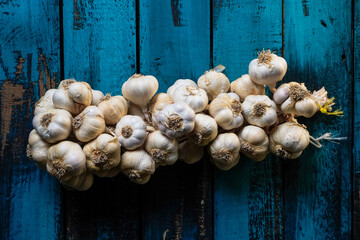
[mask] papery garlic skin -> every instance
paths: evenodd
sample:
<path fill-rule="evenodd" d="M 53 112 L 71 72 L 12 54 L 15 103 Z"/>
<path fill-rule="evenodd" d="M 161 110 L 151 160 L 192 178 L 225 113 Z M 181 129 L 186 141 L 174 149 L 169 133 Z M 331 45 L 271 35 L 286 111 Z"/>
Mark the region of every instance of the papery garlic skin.
<path fill-rule="evenodd" d="M 241 101 L 243 102 L 247 96 L 252 95 L 265 95 L 265 87 L 266 86 L 257 84 L 251 80 L 249 74 L 244 74 L 246 75 L 243 75 L 239 78 L 232 82 L 231 81 L 230 91 L 235 93 L 239 96 Z"/>
<path fill-rule="evenodd" d="M 55 107 L 52 100 L 54 94 L 56 90 L 57 89 L 48 89 L 50 90 L 46 91 L 45 95 L 41 97 L 37 103 L 35 105 L 34 115 L 45 112 L 50 109 L 55 109 Z"/>
<path fill-rule="evenodd" d="M 171 96 L 175 103 L 176 102 L 184 102 L 188 104 L 195 112 L 196 113 L 201 112 L 205 109 L 208 104 L 209 99 L 208 101 L 207 93 L 202 89 L 196 86 L 191 86 L 181 85 L 176 88 Z"/>
<path fill-rule="evenodd" d="M 248 95 L 242 104 L 243 110 L 243 115 L 246 120 L 249 124 L 254 125 L 260 127 L 265 127 L 273 125 L 277 120 L 276 104 L 266 95 Z"/>
<path fill-rule="evenodd" d="M 174 102 L 172 98 L 169 94 L 161 93 L 159 93 L 154 96 L 154 97 L 150 102 L 148 110 L 151 117 L 152 125 L 156 128 L 158 124 L 155 115 L 159 112 L 166 106 L 174 103 Z"/>
<path fill-rule="evenodd" d="M 36 115 L 35 116 L 32 122 L 33 126 L 42 139 L 50 143 L 55 143 L 62 140 L 66 139 L 70 135 L 71 129 L 72 117 L 70 113 L 65 110 L 59 109 L 51 109 L 47 111 Z"/>
<path fill-rule="evenodd" d="M 309 145 L 310 140 L 310 136 L 307 130 L 302 126 L 298 124 L 294 123 L 285 122 L 285 123 L 279 125 L 272 130 L 269 137 L 270 141 L 269 146 L 270 151 L 277 156 L 288 159 L 293 159 L 297 158 L 301 155 L 303 150 Z"/>
<path fill-rule="evenodd" d="M 187 164 L 193 164 L 201 160 L 204 154 L 204 147 L 200 146 L 197 145 L 189 141 L 185 141 L 179 144 L 179 160 L 181 160 L 185 162 Z"/>
<path fill-rule="evenodd" d="M 275 88 L 276 82 L 281 81 L 283 78 L 287 70 L 287 63 L 284 58 L 281 57 L 274 54 L 269 50 L 263 51 L 259 53 L 258 57 L 250 62 L 249 67 L 249 75 L 252 81 L 260 85 L 268 85 L 271 89 Z"/>
<path fill-rule="evenodd" d="M 118 138 L 119 143 L 120 142 L 121 146 L 129 150 L 132 150 L 142 146 L 146 139 L 147 134 L 146 129 L 146 125 L 143 119 L 142 120 L 139 116 L 135 116 L 127 115 L 123 117 L 122 117 L 120 121 L 118 122 L 116 126 L 115 133 Z"/>
<path fill-rule="evenodd" d="M 89 189 L 93 184 L 93 175 L 85 172 L 86 173 L 84 173 L 80 175 L 71 177 L 71 178 L 65 181 L 61 181 L 62 184 L 66 187 L 80 191 L 85 191 Z"/>
<path fill-rule="evenodd" d="M 159 85 L 157 80 L 154 76 L 148 75 L 145 76 L 141 74 L 135 74 L 129 78 L 122 86 L 122 93 L 125 98 L 133 103 L 143 107 L 147 106 L 153 96 L 154 96 L 158 89 Z"/>
<path fill-rule="evenodd" d="M 167 94 L 171 95 L 170 96 L 174 94 L 174 90 L 175 91 L 177 87 L 181 86 L 185 85 L 183 86 L 188 86 L 197 87 L 196 81 L 195 83 L 193 80 L 189 79 L 179 79 L 177 80 L 176 80 L 174 84 L 167 89 Z"/>
<path fill-rule="evenodd" d="M 69 86 L 73 83 L 74 83 L 78 82 L 74 79 L 73 78 L 69 79 L 66 79 L 62 80 L 59 84 L 58 89 L 61 89 L 68 90 Z"/>
<path fill-rule="evenodd" d="M 128 102 L 128 109 L 127 114 L 129 115 L 138 116 L 144 120 L 145 120 L 145 116 L 140 106 L 137 105 L 129 101 Z"/>
<path fill-rule="evenodd" d="M 42 139 L 38 134 L 34 128 L 30 133 L 28 138 L 27 155 L 30 158 L 36 163 L 38 167 L 42 169 L 46 169 L 47 156 L 47 152 L 51 145 Z"/>
<path fill-rule="evenodd" d="M 209 151 L 212 163 L 220 169 L 223 170 L 228 170 L 238 164 L 240 157 L 239 153 L 240 149 L 240 144 L 239 139 L 237 135 L 233 133 L 223 133 L 218 135 L 216 139 L 209 145 Z"/>
<path fill-rule="evenodd" d="M 52 146 L 48 149 L 47 156 L 48 161 L 46 167 L 49 174 L 62 181 L 65 181 L 74 176 L 80 175 L 85 172 L 86 168 L 86 157 L 80 145 L 76 143 L 69 141 L 63 141 Z"/>
<path fill-rule="evenodd" d="M 239 131 L 238 135 L 240 143 L 240 152 L 241 152 L 246 156 L 254 160 L 259 162 L 265 159 L 269 151 L 269 140 L 267 135 L 265 131 L 261 128 L 256 126 L 249 125 L 244 127 Z"/>
<path fill-rule="evenodd" d="M 240 127 L 244 123 L 244 119 L 241 113 L 242 111 L 242 105 L 238 96 L 234 93 L 221 93 L 210 103 L 209 108 L 209 113 L 215 120 L 220 127 L 226 130 L 229 130 Z"/>
<path fill-rule="evenodd" d="M 220 93 L 227 93 L 230 87 L 230 82 L 226 75 L 213 69 L 210 70 L 204 73 L 204 75 L 200 76 L 200 77 L 197 82 L 198 86 L 203 89 L 207 92 L 208 98 L 210 101 L 217 97 Z"/>
<path fill-rule="evenodd" d="M 171 104 L 164 107 L 162 111 L 158 112 L 155 116 L 158 127 L 161 132 L 170 138 L 178 138 L 192 131 L 195 125 L 195 113 L 187 104 L 182 102 Z"/>
<path fill-rule="evenodd" d="M 151 133 L 150 133 L 147 138 L 145 144 L 145 148 L 148 153 L 155 162 L 157 164 L 163 166 L 168 165 L 172 165 L 177 161 L 178 157 L 178 144 L 177 140 L 168 138 L 159 131 L 155 131 Z"/>
<path fill-rule="evenodd" d="M 90 105 L 92 101 L 92 93 L 91 88 L 89 84 L 85 82 L 77 82 L 71 84 L 68 89 L 69 95 L 73 100 L 74 101 L 77 103 L 83 104 L 85 106 L 90 106 Z"/>
<path fill-rule="evenodd" d="M 127 114 L 128 107 L 127 102 L 124 97 L 118 95 L 114 96 L 110 96 L 108 93 L 98 105 L 98 107 L 103 114 L 105 119 L 106 124 L 113 125 L 117 124 L 120 119 Z"/>
<path fill-rule="evenodd" d="M 101 102 L 104 97 L 104 95 L 101 91 L 97 90 L 91 90 L 92 94 L 92 98 L 91 105 L 96 106 Z"/>
<path fill-rule="evenodd" d="M 75 135 L 78 140 L 83 142 L 87 142 L 95 138 L 105 131 L 105 126 L 106 128 L 104 116 L 100 110 L 100 109 L 95 106 L 88 106 L 77 116 L 73 119 L 72 124 L 73 131 Z"/>
<path fill-rule="evenodd" d="M 132 151 L 127 151 L 123 154 L 122 155 L 122 159 L 120 163 L 120 167 L 122 172 L 127 176 L 128 176 L 130 180 L 138 184 L 143 184 L 147 183 L 150 179 L 151 175 L 155 172 L 155 163 L 147 152 L 143 150 L 136 150 Z"/>
<path fill-rule="evenodd" d="M 190 141 L 200 146 L 205 146 L 215 139 L 218 133 L 218 126 L 215 120 L 215 119 L 208 115 L 202 113 L 198 113 L 195 117 L 195 125 L 193 131 L 187 135 Z"/>
<path fill-rule="evenodd" d="M 100 177 L 112 177 L 116 175 L 120 170 L 117 166 L 118 166 L 121 160 L 121 146 L 118 141 L 117 137 L 109 134 L 102 134 L 94 140 L 88 143 L 83 147 L 83 151 L 86 156 L 86 165 L 89 172 L 94 174 Z M 118 171 L 114 171 L 115 168 Z"/>

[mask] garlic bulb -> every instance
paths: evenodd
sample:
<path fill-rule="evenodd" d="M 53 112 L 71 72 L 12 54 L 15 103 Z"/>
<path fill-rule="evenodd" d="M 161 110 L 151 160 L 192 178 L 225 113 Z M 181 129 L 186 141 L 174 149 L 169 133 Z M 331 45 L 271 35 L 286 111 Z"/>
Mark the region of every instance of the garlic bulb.
<path fill-rule="evenodd" d="M 204 147 L 200 146 L 197 145 L 189 141 L 185 141 L 179 144 L 179 160 L 181 160 L 185 162 L 187 164 L 193 164 L 201 160 L 204 154 Z"/>
<path fill-rule="evenodd" d="M 171 104 L 164 107 L 160 112 L 156 113 L 155 117 L 158 124 L 158 127 L 161 132 L 170 138 L 177 138 L 182 136 L 192 131 L 194 127 L 195 123 L 195 113 L 187 104 L 182 102 Z"/>
<path fill-rule="evenodd" d="M 121 159 L 121 146 L 118 141 L 116 137 L 109 134 L 102 134 L 92 141 L 86 144 L 83 148 L 83 150 L 86 156 L 86 165 L 89 172 L 94 174 L 100 177 L 112 177 L 116 175 L 120 170 L 119 168 L 114 171 L 119 164 Z"/>
<path fill-rule="evenodd" d="M 54 143 L 66 139 L 70 135 L 71 129 L 72 117 L 70 113 L 65 110 L 59 109 L 51 109 L 47 111 L 36 115 L 35 116 L 32 122 L 33 126 L 42 139 L 50 143 Z"/>
<path fill-rule="evenodd" d="M 34 115 L 45 112 L 50 109 L 55 109 L 55 107 L 52 100 L 54 94 L 56 90 L 57 89 L 48 89 L 50 90 L 46 91 L 45 95 L 41 97 L 37 103 L 35 105 Z"/>
<path fill-rule="evenodd" d="M 145 76 L 141 74 L 135 74 L 129 78 L 122 86 L 122 93 L 125 98 L 134 103 L 142 107 L 146 107 L 150 101 L 157 91 L 159 86 L 157 79 L 154 76 L 148 75 Z"/>
<path fill-rule="evenodd" d="M 239 138 L 233 133 L 223 133 L 218 135 L 216 139 L 209 145 L 209 151 L 212 163 L 222 170 L 228 170 L 238 164 L 240 158 L 239 153 L 240 149 L 240 145 Z"/>
<path fill-rule="evenodd" d="M 85 172 L 85 173 L 82 174 L 78 176 L 74 176 L 69 179 L 65 181 L 61 181 L 62 184 L 67 187 L 80 191 L 85 191 L 89 189 L 92 186 L 93 182 L 93 175 Z"/>
<path fill-rule="evenodd" d="M 195 125 L 193 131 L 187 135 L 190 141 L 200 146 L 205 146 L 215 139 L 218 133 L 218 126 L 214 118 L 212 118 L 212 117 L 202 113 L 198 113 L 195 117 Z"/>
<path fill-rule="evenodd" d="M 92 98 L 91 105 L 96 106 L 99 104 L 104 97 L 104 95 L 101 91 L 97 90 L 91 90 L 92 92 Z"/>
<path fill-rule="evenodd" d="M 258 58 L 251 61 L 249 65 L 249 73 L 251 80 L 260 85 L 268 85 L 274 93 L 276 82 L 277 82 L 282 80 L 287 70 L 287 63 L 284 58 L 281 57 L 274 54 L 269 50 L 265 51 L 264 50 L 259 53 Z"/>
<path fill-rule="evenodd" d="M 118 122 L 116 126 L 115 133 L 118 138 L 119 143 L 120 142 L 121 146 L 129 150 L 132 150 L 142 146 L 146 139 L 147 134 L 146 129 L 146 125 L 143 119 L 138 116 L 135 116 L 127 115 L 123 117 L 122 117 L 120 121 Z"/>
<path fill-rule="evenodd" d="M 28 138 L 27 155 L 30 158 L 36 163 L 39 168 L 44 169 L 46 168 L 47 156 L 47 152 L 49 148 L 52 145 L 41 139 L 41 138 L 38 134 L 34 128 L 30 133 Z"/>
<path fill-rule="evenodd" d="M 163 166 L 168 165 L 172 165 L 177 161 L 178 157 L 178 144 L 177 140 L 173 139 L 171 139 L 165 136 L 159 131 L 155 131 L 151 133 L 150 133 L 147 138 L 145 144 L 145 148 L 151 157 L 155 162 L 155 163 Z"/>
<path fill-rule="evenodd" d="M 84 104 L 82 105 L 86 106 L 90 106 L 90 105 L 92 101 L 92 93 L 91 88 L 89 84 L 85 82 L 76 82 L 71 84 L 70 85 L 68 89 L 69 95 L 76 103 Z"/>
<path fill-rule="evenodd" d="M 47 155 L 47 159 L 48 159 L 46 168 L 50 175 L 51 175 L 62 181 L 66 181 L 71 177 L 79 175 L 85 172 L 86 168 L 86 157 L 80 145 L 76 143 L 69 141 L 64 141 L 52 146 L 48 150 Z"/>
<path fill-rule="evenodd" d="M 238 96 L 234 93 L 221 93 L 210 103 L 209 108 L 209 113 L 215 120 L 219 126 L 226 130 L 229 130 L 240 127 L 243 123 L 244 119 L 241 114 L 242 110 L 242 104 L 241 104 Z"/>
<path fill-rule="evenodd" d="M 101 111 L 95 106 L 88 106 L 77 116 L 72 120 L 73 131 L 75 135 L 78 140 L 83 142 L 87 142 L 95 138 L 105 131 L 105 120 L 103 115 Z"/>
<path fill-rule="evenodd" d="M 163 109 L 166 105 L 173 104 L 174 102 L 172 98 L 169 94 L 161 93 L 157 93 L 151 101 L 149 105 L 149 110 L 148 110 L 151 117 L 151 121 L 154 126 L 157 127 L 157 121 L 155 115 Z"/>
<path fill-rule="evenodd" d="M 269 150 L 269 140 L 267 135 L 265 131 L 261 128 L 256 126 L 249 125 L 244 127 L 239 131 L 238 135 L 240 143 L 240 152 L 241 152 L 248 157 L 256 161 L 260 161 L 264 160 Z"/>
<path fill-rule="evenodd" d="M 132 181 L 139 184 L 143 184 L 147 183 L 150 179 L 151 175 L 155 172 L 155 163 L 147 152 L 143 150 L 136 150 L 134 151 L 127 151 L 122 155 L 122 159 L 120 163 L 120 167 L 122 172 Z"/>
<path fill-rule="evenodd" d="M 302 126 L 298 124 L 294 123 L 285 122 L 285 123 L 279 125 L 274 128 L 271 132 L 269 137 L 270 141 L 269 147 L 271 152 L 279 157 L 290 159 L 294 159 L 299 157 L 304 149 L 308 146 L 310 140 L 310 136 L 307 130 Z"/>
<path fill-rule="evenodd" d="M 279 104 L 283 113 L 291 113 L 300 116 L 304 116 L 308 118 L 313 116 L 316 112 L 320 110 L 320 106 L 322 107 L 329 102 L 327 95 L 327 91 L 323 88 L 318 91 L 316 91 L 312 94 L 308 91 L 304 84 L 300 84 L 296 82 L 289 82 L 281 85 L 275 92 L 273 98 L 276 104 Z M 331 111 L 331 108 L 328 109 Z"/>
<path fill-rule="evenodd" d="M 108 93 L 98 105 L 98 107 L 103 114 L 105 119 L 106 124 L 108 124 L 112 125 L 117 124 L 120 119 L 127 114 L 128 107 L 127 102 L 124 97 L 123 97 L 119 95 L 115 96 L 111 96 Z"/>
<path fill-rule="evenodd" d="M 205 109 L 208 104 L 208 100 L 207 93 L 202 89 L 196 86 L 191 86 L 181 85 L 176 88 L 171 96 L 175 103 L 176 102 L 184 102 L 188 104 L 195 112 L 196 113 L 201 112 Z"/>
<path fill-rule="evenodd" d="M 239 96 L 241 101 L 243 102 L 248 95 L 265 95 L 265 87 L 266 86 L 257 84 L 251 80 L 249 74 L 244 74 L 246 75 L 243 75 L 239 78 L 232 82 L 231 81 L 230 91 L 235 93 Z"/>
<path fill-rule="evenodd" d="M 174 84 L 168 88 L 167 93 L 167 94 L 172 95 L 173 95 L 174 92 L 176 88 L 183 85 L 188 86 L 197 87 L 197 85 L 193 80 L 189 79 L 180 79 L 176 80 Z"/>
<path fill-rule="evenodd" d="M 220 93 L 225 93 L 229 91 L 230 85 L 229 79 L 222 73 L 220 72 L 225 68 L 222 66 L 218 66 L 214 69 L 212 69 L 206 72 L 198 79 L 197 83 L 199 87 L 205 90 L 207 94 L 210 101 L 217 97 Z"/>
<path fill-rule="evenodd" d="M 246 120 L 249 124 L 254 125 L 260 127 L 265 127 L 273 125 L 276 122 L 277 118 L 276 105 L 268 96 L 264 95 L 250 95 L 245 98 L 245 100 L 242 104 L 243 110 L 243 115 Z"/>
<path fill-rule="evenodd" d="M 135 104 L 130 102 L 129 100 L 128 103 L 128 109 L 127 114 L 130 115 L 138 116 L 142 118 L 144 120 L 145 120 L 145 116 L 143 112 L 142 111 L 141 107 Z"/>

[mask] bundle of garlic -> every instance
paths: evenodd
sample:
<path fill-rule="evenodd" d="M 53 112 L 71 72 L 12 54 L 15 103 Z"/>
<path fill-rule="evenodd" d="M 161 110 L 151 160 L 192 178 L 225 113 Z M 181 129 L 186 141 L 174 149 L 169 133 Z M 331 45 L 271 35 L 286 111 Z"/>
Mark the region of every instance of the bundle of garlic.
<path fill-rule="evenodd" d="M 327 92 L 323 87 L 318 91 L 310 92 L 303 83 L 292 82 L 283 84 L 276 89 L 276 83 L 282 80 L 287 70 L 287 61 L 268 50 L 260 52 L 257 58 L 249 63 L 249 74 L 243 75 L 231 83 L 222 71 L 226 68 L 221 65 L 207 71 L 196 82 L 190 79 L 180 79 L 167 89 L 167 93 L 156 93 L 159 86 L 157 79 L 149 75 L 134 74 L 122 86 L 122 96 L 105 95 L 100 91 L 92 89 L 88 83 L 69 79 L 61 81 L 57 89 L 49 89 L 35 106 L 33 122 L 34 129 L 29 134 L 27 153 L 41 169 L 45 169 L 65 186 L 69 188 L 83 191 L 89 189 L 93 183 L 94 175 L 101 177 L 113 177 L 121 172 L 134 182 L 140 184 L 148 182 L 158 166 L 174 165 L 178 159 L 190 164 L 200 161 L 207 148 L 212 164 L 223 170 L 228 170 L 238 164 L 241 153 L 257 162 L 264 160 L 268 153 L 287 159 L 298 158 L 310 143 L 322 147 L 317 139 L 312 138 L 304 125 L 298 123 L 296 117 L 303 116 L 309 118 L 319 111 L 329 115 L 342 115 L 340 110 L 331 112 L 334 98 L 327 98 Z M 273 93 L 273 99 L 269 98 L 264 91 L 267 85 Z M 321 139 L 332 139 L 327 135 Z"/>

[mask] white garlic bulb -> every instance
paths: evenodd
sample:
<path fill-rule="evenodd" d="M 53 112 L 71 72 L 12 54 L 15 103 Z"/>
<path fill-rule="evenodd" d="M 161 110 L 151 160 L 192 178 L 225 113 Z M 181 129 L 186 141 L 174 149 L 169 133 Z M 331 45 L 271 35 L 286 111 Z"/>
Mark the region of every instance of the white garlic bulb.
<path fill-rule="evenodd" d="M 181 160 L 185 162 L 187 164 L 193 164 L 201 160 L 204 154 L 204 147 L 200 146 L 195 144 L 190 141 L 185 141 L 179 144 L 179 160 Z"/>
<path fill-rule="evenodd" d="M 205 109 L 208 104 L 208 100 L 207 93 L 202 89 L 196 86 L 190 86 L 182 85 L 177 87 L 174 91 L 171 96 L 175 103 L 176 102 L 184 102 L 188 104 L 195 112 L 196 113 L 201 112 Z"/>
<path fill-rule="evenodd" d="M 281 57 L 274 54 L 269 50 L 265 51 L 264 50 L 259 53 L 258 58 L 251 61 L 249 65 L 249 75 L 252 81 L 260 85 L 268 85 L 274 93 L 276 82 L 277 82 L 282 80 L 287 70 L 287 64 L 284 58 Z"/>
<path fill-rule="evenodd" d="M 226 75 L 220 72 L 224 69 L 224 67 L 220 65 L 215 68 L 210 70 L 206 72 L 198 79 L 197 83 L 199 87 L 205 90 L 207 94 L 210 101 L 217 97 L 220 93 L 227 93 L 230 87 L 230 82 Z"/>
<path fill-rule="evenodd" d="M 159 86 L 157 79 L 154 76 L 148 75 L 145 76 L 141 74 L 135 74 L 129 78 L 122 86 L 122 93 L 125 98 L 130 101 L 142 107 L 146 107 L 150 101 L 157 91 Z"/>
<path fill-rule="evenodd" d="M 209 108 L 209 113 L 215 120 L 219 126 L 226 130 L 229 130 L 240 127 L 243 123 L 244 119 L 241 113 L 242 111 L 242 104 L 241 104 L 238 96 L 234 93 L 221 93 L 210 103 Z"/>
<path fill-rule="evenodd" d="M 105 119 L 106 124 L 108 124 L 112 125 L 117 124 L 120 119 L 127 114 L 128 107 L 127 102 L 124 97 L 123 97 L 119 95 L 115 96 L 110 96 L 110 94 L 107 94 L 98 105 L 98 107 L 103 114 Z"/>
<path fill-rule="evenodd" d="M 173 139 L 171 139 L 165 136 L 159 131 L 155 131 L 151 133 L 150 133 L 147 138 L 145 144 L 145 148 L 151 157 L 155 162 L 155 163 L 163 166 L 168 165 L 172 165 L 177 161 L 178 157 L 178 144 L 177 140 Z"/>
<path fill-rule="evenodd" d="M 273 125 L 277 120 L 276 104 L 266 95 L 250 95 L 245 98 L 245 100 L 242 104 L 243 110 L 243 115 L 246 120 L 249 124 L 254 125 L 260 127 L 265 127 Z"/>
<path fill-rule="evenodd" d="M 172 95 L 173 95 L 174 92 L 176 88 L 183 85 L 188 86 L 197 87 L 197 85 L 193 80 L 189 79 L 180 79 L 176 80 L 174 84 L 168 88 L 167 93 L 167 94 Z"/>
<path fill-rule="evenodd" d="M 249 74 L 244 74 L 246 75 L 243 75 L 239 78 L 232 82 L 231 81 L 230 91 L 235 93 L 239 96 L 241 101 L 243 102 L 248 95 L 265 95 L 265 87 L 266 86 L 257 84 L 251 80 Z"/>
<path fill-rule="evenodd" d="M 121 146 L 129 150 L 132 150 L 142 146 L 146 139 L 147 134 L 146 129 L 146 125 L 143 119 L 138 116 L 135 116 L 127 115 L 123 117 L 122 117 L 120 121 L 118 122 L 116 126 L 115 133 L 118 138 L 119 143 L 120 142 Z"/>
<path fill-rule="evenodd" d="M 205 146 L 215 139 L 218 133 L 218 126 L 215 120 L 215 119 L 208 115 L 202 113 L 198 113 L 195 117 L 195 125 L 193 131 L 187 135 L 190 141 L 200 146 Z"/>
<path fill-rule="evenodd" d="M 279 125 L 274 128 L 271 132 L 269 137 L 270 141 L 269 146 L 271 152 L 277 156 L 288 159 L 294 159 L 299 157 L 304 149 L 309 145 L 310 140 L 310 136 L 307 130 L 302 126 L 298 124 L 294 123 L 285 122 L 285 123 Z"/>
<path fill-rule="evenodd" d="M 95 138 L 105 131 L 105 120 L 103 115 L 101 111 L 95 106 L 88 106 L 78 115 L 73 119 L 72 123 L 73 131 L 75 135 L 78 140 L 83 142 L 87 142 Z"/>
<path fill-rule="evenodd" d="M 158 124 L 158 127 L 161 132 L 170 138 L 177 138 L 182 136 L 192 131 L 194 127 L 195 123 L 195 113 L 187 104 L 182 102 L 171 104 L 164 107 L 160 112 L 156 113 L 155 117 Z"/>
<path fill-rule="evenodd" d="M 112 177 L 116 175 L 120 170 L 117 166 L 119 165 L 121 158 L 121 146 L 118 141 L 116 137 L 106 133 L 102 134 L 92 141 L 86 144 L 83 148 L 83 150 L 86 156 L 86 165 L 89 172 L 94 174 L 100 177 Z"/>
<path fill-rule="evenodd" d="M 240 149 L 240 144 L 239 139 L 236 134 L 232 133 L 223 133 L 218 135 L 216 139 L 209 145 L 209 151 L 212 163 L 220 169 L 223 170 L 228 170 L 238 164 L 240 157 L 239 153 Z"/>
<path fill-rule="evenodd" d="M 85 172 L 86 168 L 86 157 L 80 145 L 76 143 L 69 141 L 63 141 L 52 146 L 48 149 L 47 156 L 48 161 L 46 167 L 49 174 L 62 181 L 66 181 L 71 177 L 79 175 Z"/>
<path fill-rule="evenodd" d="M 151 121 L 155 128 L 156 126 L 157 128 L 157 121 L 155 115 L 163 109 L 166 105 L 173 104 L 174 102 L 172 98 L 169 94 L 161 93 L 157 93 L 151 101 L 149 105 L 148 111 L 151 117 Z"/>
<path fill-rule="evenodd" d="M 44 169 L 46 168 L 47 156 L 47 152 L 51 144 L 48 143 L 41 138 L 38 134 L 34 128 L 30 133 L 28 138 L 27 155 L 30 158 L 36 163 L 39 168 Z"/>
<path fill-rule="evenodd" d="M 101 91 L 97 90 L 91 90 L 92 92 L 92 98 L 91 105 L 96 106 L 99 104 L 104 97 L 104 95 Z"/>
<path fill-rule="evenodd" d="M 35 116 L 32 122 L 33 126 L 42 139 L 50 143 L 54 143 L 66 139 L 70 135 L 71 129 L 72 117 L 70 113 L 65 110 L 59 109 L 51 109 L 47 111 L 36 115 Z"/>
<path fill-rule="evenodd" d="M 61 181 L 62 184 L 67 187 L 80 191 L 85 191 L 89 189 L 92 186 L 93 182 L 93 175 L 85 172 L 86 173 L 84 173 L 80 175 L 71 177 L 71 178 L 65 181 Z"/>
<path fill-rule="evenodd" d="M 91 88 L 89 84 L 85 82 L 76 82 L 71 84 L 70 85 L 68 89 L 69 95 L 76 103 L 84 104 L 82 105 L 86 106 L 90 106 L 90 105 L 92 101 L 92 93 Z"/>
<path fill-rule="evenodd" d="M 267 135 L 265 131 L 261 128 L 256 126 L 249 125 L 244 127 L 239 131 L 238 135 L 240 143 L 240 152 L 241 152 L 248 157 L 256 161 L 260 161 L 264 160 L 269 151 L 269 140 Z"/>
<path fill-rule="evenodd" d="M 56 90 L 57 89 L 48 89 L 50 90 L 46 91 L 45 95 L 41 97 L 37 103 L 35 105 L 34 115 L 45 112 L 50 109 L 55 109 L 55 107 L 52 100 L 54 94 Z"/>
<path fill-rule="evenodd" d="M 151 175 L 155 172 L 155 163 L 147 152 L 143 150 L 136 150 L 132 151 L 127 151 L 123 154 L 122 155 L 122 159 L 120 163 L 120 167 L 122 172 L 132 181 L 139 184 L 143 184 L 147 183 L 150 179 Z"/>

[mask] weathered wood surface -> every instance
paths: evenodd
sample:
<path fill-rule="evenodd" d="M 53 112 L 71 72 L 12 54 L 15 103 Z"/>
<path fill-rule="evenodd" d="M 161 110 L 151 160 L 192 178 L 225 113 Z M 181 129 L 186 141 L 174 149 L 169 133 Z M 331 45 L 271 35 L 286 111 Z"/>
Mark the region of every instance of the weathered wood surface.
<path fill-rule="evenodd" d="M 344 118 L 323 115 L 319 113 L 311 119 L 300 119 L 300 123 L 305 123 L 311 135 L 317 137 L 328 132 L 342 136 L 347 136 L 349 140 L 343 141 L 339 144 L 324 142 L 324 147 L 320 149 L 310 146 L 299 159 L 284 161 L 285 238 L 290 239 L 350 239 L 351 235 L 351 168 L 352 160 L 351 156 L 352 112 L 352 80 L 351 71 L 352 57 L 351 34 L 351 1 L 332 0 L 310 1 L 297 1 L 285 0 L 284 5 L 285 10 L 284 29 L 285 34 L 284 49 L 289 68 L 285 80 L 292 81 L 304 82 L 309 89 L 318 90 L 324 85 L 331 96 L 336 96 L 336 107 L 342 107 L 344 112 Z"/>
<path fill-rule="evenodd" d="M 60 78 L 60 43 L 59 20 L 59 4 L 57 0 L 45 1 L 35 0 L 31 1 L 0 1 L 0 76 L 1 124 L 0 159 L 0 239 L 58 239 L 62 233 L 61 204 L 61 196 L 59 184 L 45 172 L 38 169 L 26 156 L 27 137 L 32 128 L 31 122 L 33 107 L 38 98 L 49 88 L 53 88 Z"/>
<path fill-rule="evenodd" d="M 214 187 L 214 216 L 215 239 L 283 239 L 282 186 L 282 170 L 281 161 L 273 157 L 267 157 L 262 163 L 256 163 L 242 155 L 238 166 L 228 171 L 215 170 Z M 248 73 L 248 66 L 251 60 L 257 56 L 257 52 L 264 48 L 281 53 L 282 43 L 282 1 L 222 1 L 214 1 L 213 30 L 213 51 L 214 65 L 222 64 L 226 67 L 225 73 L 232 82 L 242 75 Z"/>
<path fill-rule="evenodd" d="M 352 227 L 353 239 L 360 239 L 360 110 L 359 112 L 360 106 L 360 10 L 360 0 L 354 0 L 354 22 L 353 26 L 354 28 L 353 34 L 354 32 L 354 44 L 353 48 L 354 52 L 354 63 L 352 71 L 353 71 L 354 83 L 353 88 L 354 98 L 353 115 L 354 113 L 353 132 L 353 172 L 352 170 L 353 178 L 353 218 Z"/>

